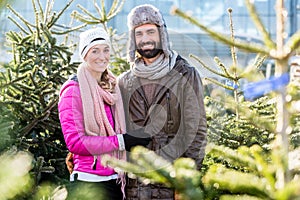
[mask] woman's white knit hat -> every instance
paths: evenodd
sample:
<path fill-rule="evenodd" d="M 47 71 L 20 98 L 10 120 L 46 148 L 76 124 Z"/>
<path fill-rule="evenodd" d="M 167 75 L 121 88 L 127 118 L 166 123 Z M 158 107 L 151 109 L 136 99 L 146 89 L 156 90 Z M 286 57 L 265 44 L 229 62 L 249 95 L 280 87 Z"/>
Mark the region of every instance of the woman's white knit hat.
<path fill-rule="evenodd" d="M 164 18 L 158 8 L 157 8 L 152 5 L 148 4 L 143 4 L 145 5 L 139 5 L 132 9 L 128 15 L 127 20 L 129 32 L 129 45 L 128 43 L 129 58 L 128 58 L 130 62 L 134 61 L 136 54 L 135 56 L 136 51 L 135 36 L 134 32 L 135 28 L 141 25 L 146 24 L 153 24 L 157 25 L 158 28 L 160 33 L 160 37 L 162 48 L 163 51 L 166 57 L 167 57 L 171 54 L 170 49 L 169 39 L 167 29 Z"/>
<path fill-rule="evenodd" d="M 97 44 L 106 44 L 109 46 L 111 45 L 109 36 L 107 32 L 101 27 L 96 27 L 98 28 L 89 29 L 81 33 L 80 32 L 79 51 L 79 55 L 80 55 L 83 60 L 91 47 Z"/>

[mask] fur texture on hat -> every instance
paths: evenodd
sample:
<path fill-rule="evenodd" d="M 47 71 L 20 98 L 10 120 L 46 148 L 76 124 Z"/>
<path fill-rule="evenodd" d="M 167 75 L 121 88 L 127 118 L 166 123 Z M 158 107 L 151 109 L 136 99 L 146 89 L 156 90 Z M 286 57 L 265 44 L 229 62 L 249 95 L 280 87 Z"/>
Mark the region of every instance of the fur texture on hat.
<path fill-rule="evenodd" d="M 146 24 L 153 24 L 157 25 L 158 28 L 160 33 L 160 39 L 162 47 L 164 53 L 167 58 L 170 54 L 170 50 L 169 39 L 167 29 L 164 18 L 163 17 L 161 13 L 157 8 L 152 5 L 148 4 L 145 4 L 134 7 L 128 15 L 127 19 L 129 32 L 129 45 L 128 43 L 129 58 L 128 58 L 130 62 L 133 62 L 135 58 L 136 49 L 135 38 L 135 33 L 134 35 L 135 28 L 141 25 Z"/>
<path fill-rule="evenodd" d="M 96 27 L 98 28 L 89 29 L 81 33 L 80 32 L 79 50 L 79 54 L 84 61 L 84 59 L 87 53 L 91 47 L 97 44 L 108 44 L 106 45 L 110 46 L 110 39 L 108 33 L 101 27 Z"/>

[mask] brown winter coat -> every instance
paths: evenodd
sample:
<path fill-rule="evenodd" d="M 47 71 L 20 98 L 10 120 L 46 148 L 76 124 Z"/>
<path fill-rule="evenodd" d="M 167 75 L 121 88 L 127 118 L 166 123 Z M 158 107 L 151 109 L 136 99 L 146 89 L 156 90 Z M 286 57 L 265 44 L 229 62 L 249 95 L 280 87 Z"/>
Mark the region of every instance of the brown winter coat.
<path fill-rule="evenodd" d="M 190 66 L 184 59 L 178 56 L 174 68 L 163 78 L 156 81 L 151 81 L 135 77 L 131 71 L 126 72 L 120 76 L 119 83 L 123 98 L 125 115 L 127 122 L 127 130 L 133 130 L 141 127 L 146 127 L 146 131 L 153 136 L 152 142 L 147 147 L 171 162 L 180 157 L 189 157 L 195 160 L 199 170 L 205 153 L 206 139 L 206 118 L 203 100 L 203 91 L 201 79 L 195 68 Z M 165 200 L 174 199 L 174 191 L 161 185 L 144 185 L 136 180 L 130 179 L 127 184 L 127 200 L 148 199 L 163 199 Z"/>

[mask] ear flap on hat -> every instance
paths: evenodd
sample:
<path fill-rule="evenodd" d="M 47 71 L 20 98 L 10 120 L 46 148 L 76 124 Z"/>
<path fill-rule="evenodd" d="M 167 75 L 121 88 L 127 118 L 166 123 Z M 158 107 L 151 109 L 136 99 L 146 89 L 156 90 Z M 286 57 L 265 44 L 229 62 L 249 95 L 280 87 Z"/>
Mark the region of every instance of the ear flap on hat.
<path fill-rule="evenodd" d="M 129 30 L 129 34 L 128 49 L 128 58 L 129 62 L 133 62 L 135 58 L 136 50 L 135 34 L 134 28 L 133 30 Z"/>

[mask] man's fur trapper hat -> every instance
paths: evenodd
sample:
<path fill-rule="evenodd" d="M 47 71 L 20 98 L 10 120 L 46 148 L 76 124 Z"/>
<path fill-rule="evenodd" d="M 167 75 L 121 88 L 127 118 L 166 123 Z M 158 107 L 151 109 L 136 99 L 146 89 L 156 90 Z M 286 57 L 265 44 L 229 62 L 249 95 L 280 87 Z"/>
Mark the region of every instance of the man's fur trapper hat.
<path fill-rule="evenodd" d="M 134 35 L 135 28 L 141 25 L 146 24 L 153 24 L 157 25 L 158 28 L 160 33 L 160 39 L 163 51 L 167 58 L 170 54 L 169 38 L 166 26 L 165 21 L 161 13 L 157 8 L 152 5 L 148 4 L 143 4 L 145 5 L 139 5 L 132 9 L 127 18 L 128 22 L 129 36 L 129 45 L 128 43 L 129 58 L 128 58 L 130 62 L 133 62 L 135 58 L 136 49 L 135 38 L 135 33 Z"/>

